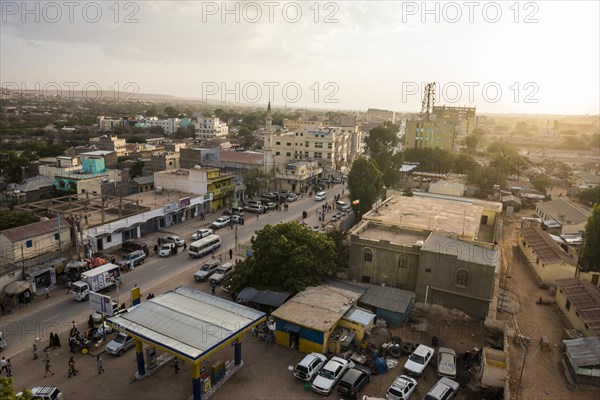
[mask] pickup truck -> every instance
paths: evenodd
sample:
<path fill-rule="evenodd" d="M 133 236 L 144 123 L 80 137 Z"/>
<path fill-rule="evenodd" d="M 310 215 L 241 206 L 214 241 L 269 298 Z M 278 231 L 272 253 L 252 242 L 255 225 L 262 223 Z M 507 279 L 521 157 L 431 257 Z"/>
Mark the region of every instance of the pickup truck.
<path fill-rule="evenodd" d="M 212 223 L 211 228 L 216 230 L 219 229 L 223 228 L 229 225 L 230 221 L 231 218 L 227 216 L 223 216 L 218 218 Z"/>

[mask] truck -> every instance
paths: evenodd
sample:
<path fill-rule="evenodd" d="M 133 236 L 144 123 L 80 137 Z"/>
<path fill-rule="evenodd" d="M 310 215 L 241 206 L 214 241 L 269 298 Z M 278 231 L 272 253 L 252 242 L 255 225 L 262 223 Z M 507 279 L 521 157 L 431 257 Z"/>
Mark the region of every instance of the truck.
<path fill-rule="evenodd" d="M 100 292 L 106 290 L 111 290 L 114 285 L 120 280 L 120 273 L 119 266 L 111 263 L 109 263 L 104 265 L 83 273 L 81 275 L 81 280 L 72 283 L 71 288 L 71 293 L 74 300 L 79 301 L 88 300 L 90 292 Z"/>

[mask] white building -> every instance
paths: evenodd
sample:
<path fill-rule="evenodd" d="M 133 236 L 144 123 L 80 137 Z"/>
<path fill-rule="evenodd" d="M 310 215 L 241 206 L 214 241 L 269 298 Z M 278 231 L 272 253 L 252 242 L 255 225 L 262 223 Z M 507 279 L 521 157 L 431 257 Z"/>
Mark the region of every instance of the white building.
<path fill-rule="evenodd" d="M 195 134 L 197 139 L 206 138 L 214 138 L 225 137 L 229 134 L 229 129 L 226 123 L 219 120 L 219 118 L 213 117 L 199 117 L 196 123 L 196 127 Z"/>
<path fill-rule="evenodd" d="M 102 116 L 97 116 L 97 129 L 102 132 L 109 132 L 114 130 L 118 126 L 125 126 L 128 121 L 121 118 L 117 118 Z"/>
<path fill-rule="evenodd" d="M 149 117 L 144 120 L 144 122 L 147 127 L 158 126 L 162 127 L 165 134 L 170 135 L 174 133 L 178 130 L 180 126 L 181 120 L 178 118 L 159 119 L 156 117 Z"/>

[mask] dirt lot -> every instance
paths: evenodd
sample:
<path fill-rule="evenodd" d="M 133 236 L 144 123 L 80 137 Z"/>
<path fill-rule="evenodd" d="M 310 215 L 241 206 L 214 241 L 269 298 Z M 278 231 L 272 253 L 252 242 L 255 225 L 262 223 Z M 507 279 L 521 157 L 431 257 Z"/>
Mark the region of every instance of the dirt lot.
<path fill-rule="evenodd" d="M 535 276 L 518 249 L 514 251 L 510 248 L 517 243 L 520 226 L 519 217 L 533 215 L 534 210 L 526 210 L 515 216 L 510 220 L 505 218 L 504 231 L 503 252 L 509 265 L 507 284 L 507 290 L 515 294 L 520 304 L 520 310 L 515 316 L 516 324 L 520 333 L 532 339 L 531 340 L 520 388 L 520 399 L 596 399 L 600 397 L 600 388 L 580 385 L 574 390 L 569 390 L 560 362 L 563 356 L 561 348 L 561 341 L 563 329 L 567 327 L 560 311 L 556 305 L 545 306 L 536 304 L 540 296 L 546 299 L 554 299 L 547 290 L 539 288 L 536 282 Z M 512 398 L 516 398 L 520 374 L 525 350 L 521 342 L 510 343 L 510 381 Z M 551 345 L 551 350 L 547 352 L 540 349 L 539 345 L 541 336 L 547 336 Z M 512 315 L 499 313 L 497 318 L 509 321 L 509 325 L 514 326 Z"/>

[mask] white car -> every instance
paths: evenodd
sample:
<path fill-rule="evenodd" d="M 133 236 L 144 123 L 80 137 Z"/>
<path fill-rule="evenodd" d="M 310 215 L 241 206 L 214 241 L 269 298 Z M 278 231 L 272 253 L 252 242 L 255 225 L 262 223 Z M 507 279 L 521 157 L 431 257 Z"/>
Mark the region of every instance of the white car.
<path fill-rule="evenodd" d="M 169 235 L 161 238 L 163 244 L 164 243 L 172 243 L 176 245 L 178 247 L 180 247 L 184 245 L 185 241 L 178 236 L 176 235 Z"/>
<path fill-rule="evenodd" d="M 291 193 L 287 196 L 286 200 L 289 202 L 293 202 L 297 200 L 298 199 L 298 195 L 294 194 L 296 193 Z"/>
<path fill-rule="evenodd" d="M 437 372 L 440 377 L 456 378 L 456 354 L 454 350 L 449 348 L 443 347 L 439 347 L 438 352 L 438 359 Z"/>
<path fill-rule="evenodd" d="M 345 212 L 349 212 L 351 210 L 350 206 L 343 201 L 338 200 L 337 202 L 336 200 L 336 208 L 341 211 Z"/>
<path fill-rule="evenodd" d="M 296 366 L 294 370 L 294 376 L 299 379 L 305 381 L 311 381 L 322 367 L 324 366 L 327 361 L 327 357 L 322 354 L 313 352 L 304 357 Z"/>
<path fill-rule="evenodd" d="M 341 378 L 346 370 L 355 366 L 354 362 L 338 357 L 332 357 L 327 363 L 319 372 L 317 376 L 314 380 L 311 386 L 312 390 L 325 396 L 329 395 L 335 385 Z"/>
<path fill-rule="evenodd" d="M 321 191 L 321 192 L 316 193 L 315 197 L 315 201 L 321 201 L 325 200 L 327 196 L 326 192 Z"/>
<path fill-rule="evenodd" d="M 162 257 L 167 257 L 171 256 L 173 247 L 176 245 L 172 243 L 164 243 L 161 247 L 158 253 L 159 256 Z"/>
<path fill-rule="evenodd" d="M 459 383 L 450 379 L 446 377 L 443 377 L 431 388 L 424 398 L 424 400 L 449 400 L 453 399 L 460 388 Z"/>
<path fill-rule="evenodd" d="M 124 352 L 134 346 L 135 344 L 134 338 L 122 332 L 119 332 L 112 341 L 108 343 L 105 349 L 108 354 L 122 356 Z"/>
<path fill-rule="evenodd" d="M 191 236 L 193 240 L 198 240 L 213 234 L 214 231 L 211 229 L 201 229 L 191 235 L 193 236 Z"/>
<path fill-rule="evenodd" d="M 395 380 L 388 389 L 386 393 L 386 400 L 408 400 L 415 390 L 417 386 L 416 380 L 406 375 L 402 375 L 395 379 Z"/>
<path fill-rule="evenodd" d="M 233 263 L 226 263 L 221 265 L 216 269 L 216 270 L 210 277 L 210 281 L 219 284 L 223 282 L 223 280 L 224 280 L 233 274 L 235 270 L 234 265 Z"/>
<path fill-rule="evenodd" d="M 224 217 L 220 217 L 215 220 L 212 224 L 211 227 L 214 229 L 218 229 L 223 228 L 229 225 L 231 217 L 225 216 Z"/>
<path fill-rule="evenodd" d="M 221 264 L 220 260 L 217 259 L 213 260 L 209 260 L 203 264 L 201 268 L 194 274 L 194 279 L 197 281 L 204 281 L 208 279 L 217 269 Z"/>
<path fill-rule="evenodd" d="M 30 389 L 31 394 L 31 398 L 38 400 L 63 400 L 63 393 L 56 387 L 46 386 L 42 386 L 40 387 L 34 387 Z M 18 392 L 14 397 L 18 399 L 24 397 L 22 392 Z"/>
<path fill-rule="evenodd" d="M 412 376 L 421 376 L 423 372 L 433 357 L 434 349 L 424 345 L 419 345 L 409 357 L 404 366 L 404 371 L 408 374 Z"/>

